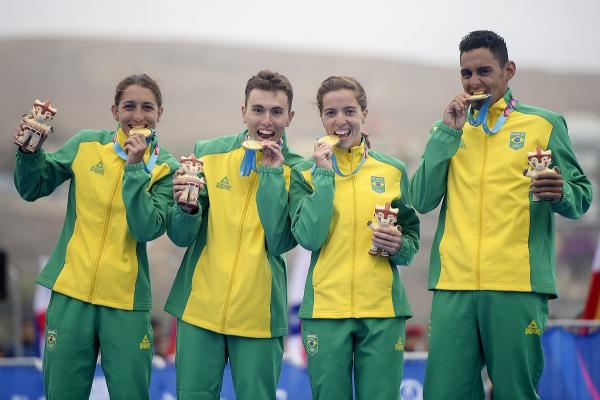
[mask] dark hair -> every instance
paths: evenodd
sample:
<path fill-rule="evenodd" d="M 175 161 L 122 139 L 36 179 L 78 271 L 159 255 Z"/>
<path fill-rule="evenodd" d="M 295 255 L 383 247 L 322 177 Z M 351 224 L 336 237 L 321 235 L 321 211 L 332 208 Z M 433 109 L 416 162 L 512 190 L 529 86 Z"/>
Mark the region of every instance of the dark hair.
<path fill-rule="evenodd" d="M 317 92 L 317 106 L 321 115 L 323 111 L 323 99 L 324 95 L 330 92 L 344 89 L 353 91 L 362 112 L 367 109 L 367 100 L 366 93 L 362 85 L 354 78 L 346 76 L 330 76 L 322 82 Z M 370 142 L 366 133 L 360 132 L 368 147 L 370 147 Z"/>
<path fill-rule="evenodd" d="M 246 107 L 251 90 L 256 89 L 275 92 L 280 90 L 285 92 L 288 102 L 288 111 L 291 110 L 293 97 L 293 89 L 291 84 L 287 77 L 281 74 L 267 70 L 262 70 L 249 79 L 246 85 L 245 92 L 245 103 Z"/>
<path fill-rule="evenodd" d="M 508 53 L 505 41 L 501 36 L 494 32 L 485 30 L 479 30 L 477 31 L 473 31 L 463 37 L 459 45 L 460 55 L 461 57 L 464 52 L 466 52 L 480 48 L 487 48 L 497 60 L 502 68 L 508 60 Z"/>
<path fill-rule="evenodd" d="M 157 82 L 147 74 L 134 74 L 128 76 L 121 81 L 119 83 L 116 88 L 115 96 L 114 100 L 116 105 L 118 105 L 121 99 L 122 94 L 129 86 L 136 85 L 149 89 L 154 94 L 158 108 L 162 107 L 162 97 L 160 89 Z"/>

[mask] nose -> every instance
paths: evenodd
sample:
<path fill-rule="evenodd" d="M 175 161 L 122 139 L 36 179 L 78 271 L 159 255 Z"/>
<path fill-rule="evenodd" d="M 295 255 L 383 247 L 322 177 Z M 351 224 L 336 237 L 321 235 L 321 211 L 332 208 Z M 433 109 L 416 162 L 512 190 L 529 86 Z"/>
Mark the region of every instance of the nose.
<path fill-rule="evenodd" d="M 269 127 L 271 126 L 273 121 L 273 117 L 271 113 L 270 112 L 266 112 L 265 111 L 264 116 L 262 123 L 266 126 L 264 127 Z"/>
<path fill-rule="evenodd" d="M 469 87 L 473 89 L 474 88 L 478 88 L 481 84 L 481 80 L 478 74 L 473 74 L 470 78 L 468 82 L 469 83 Z"/>
<path fill-rule="evenodd" d="M 135 121 L 139 121 L 143 120 L 144 116 L 143 109 L 142 111 L 141 107 L 136 107 L 133 114 L 133 118 Z"/>

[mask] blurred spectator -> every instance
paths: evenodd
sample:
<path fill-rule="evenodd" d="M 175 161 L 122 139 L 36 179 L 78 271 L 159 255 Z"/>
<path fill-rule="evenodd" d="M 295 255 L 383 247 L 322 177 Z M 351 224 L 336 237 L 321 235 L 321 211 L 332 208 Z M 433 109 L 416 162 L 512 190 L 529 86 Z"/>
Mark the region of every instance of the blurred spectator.
<path fill-rule="evenodd" d="M 40 353 L 39 348 L 36 337 L 36 332 L 35 327 L 33 321 L 27 320 L 22 322 L 21 331 L 21 341 L 23 348 L 23 357 L 40 357 Z M 16 349 L 10 348 L 6 353 L 6 357 L 16 357 Z"/>
<path fill-rule="evenodd" d="M 154 336 L 154 355 L 159 356 L 164 358 L 166 355 L 166 344 L 165 337 L 160 320 L 153 318 L 152 317 L 151 322 L 152 329 Z"/>
<path fill-rule="evenodd" d="M 405 351 L 427 351 L 427 342 L 426 329 L 421 325 L 411 324 L 406 326 L 406 332 L 405 345 L 404 347 Z"/>

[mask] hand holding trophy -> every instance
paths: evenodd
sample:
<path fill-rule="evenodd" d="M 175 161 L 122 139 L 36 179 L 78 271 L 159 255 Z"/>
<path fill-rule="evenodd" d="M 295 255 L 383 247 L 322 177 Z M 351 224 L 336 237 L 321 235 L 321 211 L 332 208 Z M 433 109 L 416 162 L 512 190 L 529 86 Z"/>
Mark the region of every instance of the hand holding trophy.
<path fill-rule="evenodd" d="M 203 161 L 190 154 L 190 156 L 181 156 L 181 168 L 176 172 L 176 176 L 173 180 L 173 186 L 175 201 L 186 213 L 195 213 L 198 209 L 198 198 L 200 190 L 202 190 L 205 184 L 204 178 L 199 177 L 198 174 L 203 172 Z"/>
<path fill-rule="evenodd" d="M 376 222 L 368 221 L 367 226 L 374 231 L 371 247 L 369 250 L 369 254 L 375 256 L 380 254 L 383 257 L 388 257 L 398 251 L 401 244 L 402 235 L 401 234 L 400 227 L 395 225 L 398 216 L 399 208 L 392 208 L 390 203 L 386 203 L 385 205 L 376 205 L 374 215 Z M 382 229 L 387 232 L 381 237 L 377 237 L 376 232 Z"/>
<path fill-rule="evenodd" d="M 24 153 L 33 153 L 39 150 L 50 132 L 53 132 L 53 128 L 49 124 L 58 110 L 52 106 L 48 100 L 42 103 L 40 100 L 36 99 L 29 114 L 23 115 L 19 130 L 15 135 L 15 143 Z"/>

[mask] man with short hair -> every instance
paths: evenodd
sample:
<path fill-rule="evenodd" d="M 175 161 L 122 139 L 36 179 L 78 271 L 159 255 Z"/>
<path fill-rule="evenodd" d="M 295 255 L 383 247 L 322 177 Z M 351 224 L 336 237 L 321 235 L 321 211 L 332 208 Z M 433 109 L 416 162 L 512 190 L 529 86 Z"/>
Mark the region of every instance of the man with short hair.
<path fill-rule="evenodd" d="M 241 116 L 247 128 L 239 134 L 198 142 L 193 154 L 203 162 L 205 184 L 201 189 L 198 211 L 193 214 L 186 213 L 190 206 L 174 204 L 168 215 L 167 234 L 177 246 L 188 247 L 164 309 L 178 318 L 176 359 L 177 375 L 177 393 L 179 399 L 219 399 L 225 363 L 229 360 L 237 399 L 275 399 L 283 352 L 283 336 L 287 334 L 286 266 L 282 255 L 297 245 L 290 231 L 288 196 L 290 168 L 302 158 L 288 150 L 284 132 L 292 120 L 292 86 L 285 76 L 269 71 L 261 71 L 247 82 Z M 181 179 L 175 178 L 173 183 L 176 202 L 185 187 Z"/>
<path fill-rule="evenodd" d="M 548 316 L 547 299 L 556 297 L 554 213 L 570 218 L 579 218 L 588 210 L 592 196 L 591 184 L 581 169 L 572 149 L 563 117 L 550 111 L 524 104 L 514 97 L 508 85 L 516 70 L 515 62 L 509 60 L 505 42 L 498 34 L 488 31 L 474 31 L 465 36 L 459 45 L 461 73 L 464 92 L 455 96 L 445 110 L 441 121 L 434 123 L 421 162 L 410 183 L 410 194 L 413 207 L 423 214 L 442 204 L 430 260 L 429 289 L 434 291 L 430 325 L 430 345 L 424 392 L 424 399 L 484 399 L 481 368 L 486 365 L 493 387 L 494 399 L 539 399 L 536 388 L 543 369 L 542 335 Z M 559 167 L 556 171 L 543 172 L 531 179 L 523 173 L 528 164 L 528 155 L 544 149 L 552 152 L 552 165 Z"/>

